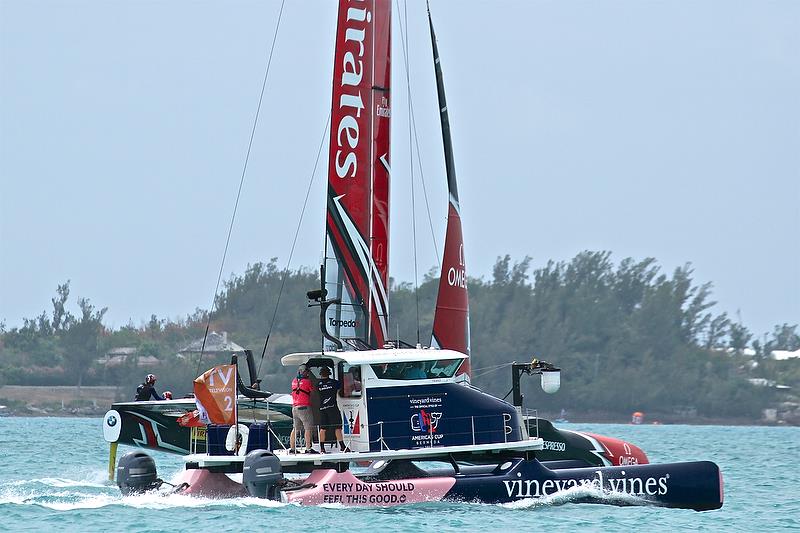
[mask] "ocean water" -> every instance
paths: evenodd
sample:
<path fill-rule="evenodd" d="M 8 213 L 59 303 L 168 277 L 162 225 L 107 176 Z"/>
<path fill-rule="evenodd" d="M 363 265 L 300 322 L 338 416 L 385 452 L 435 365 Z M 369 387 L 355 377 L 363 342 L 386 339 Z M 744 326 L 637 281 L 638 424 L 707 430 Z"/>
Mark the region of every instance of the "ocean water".
<path fill-rule="evenodd" d="M 181 496 L 150 495 L 122 498 L 116 486 L 107 481 L 108 444 L 102 439 L 100 419 L 30 418 L 0 418 L 0 531 L 147 531 L 182 532 L 259 530 L 264 531 L 449 531 L 573 531 L 656 531 L 681 530 L 766 532 L 800 530 L 800 427 L 652 426 L 561 424 L 563 428 L 589 431 L 624 438 L 641 446 L 653 462 L 671 462 L 683 460 L 712 460 L 721 466 L 725 482 L 725 504 L 720 510 L 701 513 L 648 506 L 623 507 L 570 503 L 570 496 L 555 496 L 545 500 L 526 500 L 504 505 L 441 502 L 384 508 L 302 507 L 255 499 L 212 500 Z M 162 479 L 174 479 L 183 467 L 178 456 L 153 453 Z M 128 449 L 120 447 L 120 456 Z"/>

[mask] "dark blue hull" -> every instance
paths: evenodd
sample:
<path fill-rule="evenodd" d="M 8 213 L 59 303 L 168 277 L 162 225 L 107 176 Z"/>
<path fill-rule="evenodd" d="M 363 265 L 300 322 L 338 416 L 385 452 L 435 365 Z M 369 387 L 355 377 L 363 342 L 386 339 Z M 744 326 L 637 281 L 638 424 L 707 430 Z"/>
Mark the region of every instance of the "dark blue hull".
<path fill-rule="evenodd" d="M 572 502 L 585 502 L 621 505 L 653 504 L 666 507 L 692 509 L 698 511 L 719 509 L 723 502 L 722 476 L 717 465 L 709 461 L 608 467 L 550 469 L 539 461 L 516 458 L 499 465 L 492 472 L 456 474 L 456 483 L 448 493 L 445 499 L 461 501 L 478 501 L 488 503 L 506 503 L 529 498 L 541 498 L 565 491 L 573 491 L 574 497 L 568 499 Z"/>

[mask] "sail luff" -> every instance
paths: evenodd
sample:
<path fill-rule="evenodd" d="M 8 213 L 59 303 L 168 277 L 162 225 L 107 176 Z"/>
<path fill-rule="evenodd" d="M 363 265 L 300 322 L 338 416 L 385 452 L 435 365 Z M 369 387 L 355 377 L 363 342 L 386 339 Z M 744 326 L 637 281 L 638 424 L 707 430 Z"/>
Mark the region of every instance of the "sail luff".
<path fill-rule="evenodd" d="M 455 166 L 443 77 L 435 34 L 431 16 L 428 12 L 436 79 L 449 196 L 448 217 L 444 252 L 432 333 L 432 345 L 444 349 L 451 349 L 470 355 L 469 311 L 467 283 L 463 240 Z M 459 370 L 459 374 L 471 375 L 468 358 Z"/>

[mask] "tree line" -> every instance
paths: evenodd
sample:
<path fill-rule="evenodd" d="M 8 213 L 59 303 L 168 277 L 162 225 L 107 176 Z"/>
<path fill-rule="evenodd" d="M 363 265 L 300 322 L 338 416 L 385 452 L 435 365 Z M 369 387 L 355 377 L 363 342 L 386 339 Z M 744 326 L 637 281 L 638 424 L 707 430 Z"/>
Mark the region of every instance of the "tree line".
<path fill-rule="evenodd" d="M 671 412 L 688 409 L 709 417 L 756 417 L 777 399 L 774 389 L 752 385 L 747 378 L 759 377 L 800 388 L 800 360 L 774 361 L 768 357 L 772 350 L 800 348 L 797 325 L 783 324 L 757 339 L 749 329 L 724 313 L 714 314 L 711 284 L 696 284 L 689 264 L 665 274 L 654 259 L 612 261 L 610 252 L 584 252 L 569 261 L 553 262 L 532 270 L 530 257 L 515 262 L 508 256 L 498 258 L 490 278 L 469 278 L 473 384 L 502 398 L 510 387 L 510 362 L 540 358 L 563 368 L 561 391 L 545 396 L 533 380 L 523 383 L 528 405 L 548 411 Z M 254 351 L 265 389 L 284 391 L 291 371 L 280 366 L 279 357 L 293 351 L 316 350 L 320 345 L 318 308 L 306 307 L 305 291 L 319 287 L 318 273 L 306 267 L 284 273 L 274 260 L 255 264 L 226 281 L 211 311 L 199 309 L 179 320 L 160 319 L 154 314 L 147 323 L 111 330 L 102 324 L 106 308 L 97 309 L 87 298 L 77 298 L 75 315 L 70 310 L 69 281 L 57 287 L 51 310 L 10 329 L 0 328 L 0 384 L 117 384 L 124 395 L 150 370 L 138 367 L 136 357 L 155 356 L 160 385 L 180 395 L 190 391 L 193 377 L 218 361 L 174 356 L 184 345 L 202 336 L 205 330 L 227 331 L 230 339 Z M 390 282 L 390 334 L 411 343 L 429 344 L 438 280 L 433 268 L 416 288 L 411 284 Z M 135 346 L 136 354 L 113 368 L 98 362 L 110 349 Z"/>

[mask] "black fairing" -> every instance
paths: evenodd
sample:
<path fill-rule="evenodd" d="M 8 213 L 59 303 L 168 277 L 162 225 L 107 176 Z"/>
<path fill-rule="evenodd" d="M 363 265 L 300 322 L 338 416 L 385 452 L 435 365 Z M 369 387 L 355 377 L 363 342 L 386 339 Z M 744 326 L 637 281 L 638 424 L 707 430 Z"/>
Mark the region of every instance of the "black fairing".
<path fill-rule="evenodd" d="M 280 488 L 282 485 L 283 477 L 280 460 L 267 450 L 255 450 L 248 453 L 245 457 L 243 468 L 243 475 L 242 482 L 250 496 L 269 499 L 280 500 Z"/>
<path fill-rule="evenodd" d="M 117 484 L 123 495 L 128 495 L 141 493 L 158 488 L 163 483 L 158 478 L 155 462 L 148 454 L 142 451 L 134 451 L 126 454 L 120 459 L 116 471 Z"/>

